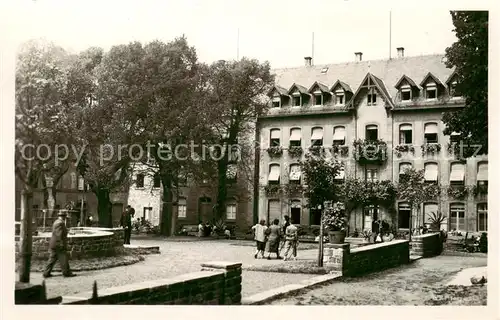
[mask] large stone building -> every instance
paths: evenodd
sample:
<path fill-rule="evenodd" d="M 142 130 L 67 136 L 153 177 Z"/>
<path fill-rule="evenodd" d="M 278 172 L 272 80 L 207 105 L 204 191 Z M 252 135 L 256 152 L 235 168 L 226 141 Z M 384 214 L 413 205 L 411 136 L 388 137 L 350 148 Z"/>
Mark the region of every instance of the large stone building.
<path fill-rule="evenodd" d="M 261 147 L 256 163 L 259 179 L 255 186 L 256 194 L 255 215 L 270 221 L 275 218 L 281 219 L 286 214 L 291 216 L 298 224 L 319 224 L 320 213 L 306 208 L 307 200 L 299 193 L 272 193 L 273 185 L 279 188 L 302 182 L 298 162 L 313 144 L 327 149 L 344 151 L 339 156 L 346 169 L 336 178 L 340 180 L 349 177 L 365 180 L 390 180 L 397 185 L 400 173 L 408 166 L 425 170 L 425 179 L 430 182 L 436 182 L 445 189 L 449 187 L 469 191 L 464 197 L 460 193 L 442 192 L 438 198 L 423 204 L 420 217 L 413 216 L 413 228 L 427 223 L 430 213 L 439 210 L 445 215 L 444 228 L 450 230 L 487 231 L 487 199 L 484 191 L 476 194 L 477 186 L 487 186 L 488 174 L 487 156 L 475 157 L 460 161 L 448 152 L 450 137 L 443 134 L 445 126 L 441 120 L 443 112 L 464 107 L 464 99 L 455 95 L 453 89 L 457 79 L 452 70 L 445 67 L 443 55 L 432 55 L 405 57 L 403 48 L 398 48 L 398 57 L 390 60 L 362 61 L 362 53 L 356 53 L 353 62 L 315 66 L 311 58 L 305 57 L 305 66 L 275 70 L 276 84 L 269 94 L 271 107 L 268 113 L 258 119 L 256 135 Z M 401 230 L 409 229 L 410 213 L 409 204 L 398 199 L 392 206 L 387 207 L 371 205 L 358 209 L 350 215 L 349 230 L 362 230 L 371 228 L 371 220 L 376 218 L 389 220 Z M 387 144 L 387 158 L 379 162 L 363 163 L 352 156 L 353 143 L 357 141 L 376 141 Z M 284 151 L 272 153 L 272 146 L 281 146 Z M 296 152 L 299 148 L 303 149 L 302 155 Z"/>

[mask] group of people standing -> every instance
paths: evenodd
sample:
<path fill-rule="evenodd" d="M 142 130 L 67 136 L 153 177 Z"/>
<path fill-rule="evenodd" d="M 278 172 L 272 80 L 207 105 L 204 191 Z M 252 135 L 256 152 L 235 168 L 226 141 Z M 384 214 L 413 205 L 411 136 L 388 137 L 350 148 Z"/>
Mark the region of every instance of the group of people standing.
<path fill-rule="evenodd" d="M 284 216 L 285 221 L 282 227 L 279 226 L 279 219 L 274 219 L 270 227 L 266 226 L 266 220 L 261 218 L 260 222 L 252 227 L 255 237 L 257 248 L 254 256 L 257 260 L 260 252 L 261 257 L 264 258 L 267 252 L 267 259 L 271 261 L 271 253 L 275 254 L 277 259 L 282 259 L 287 260 L 293 257 L 295 259 L 297 255 L 298 233 L 298 229 L 290 220 L 289 216 Z M 283 249 L 285 249 L 283 257 L 280 254 Z"/>

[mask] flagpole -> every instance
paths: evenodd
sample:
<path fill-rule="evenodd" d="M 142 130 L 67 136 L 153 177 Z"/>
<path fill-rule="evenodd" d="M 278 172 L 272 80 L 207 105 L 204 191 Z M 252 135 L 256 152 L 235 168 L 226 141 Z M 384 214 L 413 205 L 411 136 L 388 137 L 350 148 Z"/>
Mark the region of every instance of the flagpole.
<path fill-rule="evenodd" d="M 392 38 L 392 10 L 390 10 L 389 21 L 389 60 L 391 60 L 391 56 Z"/>

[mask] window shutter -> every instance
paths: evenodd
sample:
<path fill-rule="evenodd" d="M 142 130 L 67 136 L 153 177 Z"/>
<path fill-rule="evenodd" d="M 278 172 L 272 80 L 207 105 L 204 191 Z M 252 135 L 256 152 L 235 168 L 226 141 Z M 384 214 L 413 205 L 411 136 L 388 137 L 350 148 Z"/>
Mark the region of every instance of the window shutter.
<path fill-rule="evenodd" d="M 334 132 L 333 139 L 334 141 L 345 140 L 345 131 L 346 133 L 345 127 L 339 126 L 334 128 Z"/>
<path fill-rule="evenodd" d="M 464 179 L 464 173 L 465 175 L 464 169 L 465 169 L 463 164 L 459 163 L 455 163 L 451 165 L 450 181 L 463 181 Z"/>
<path fill-rule="evenodd" d="M 311 140 L 319 140 L 323 139 L 323 129 L 321 128 L 313 128 L 312 131 Z"/>
<path fill-rule="evenodd" d="M 436 123 L 429 123 L 425 125 L 425 129 L 424 130 L 425 134 L 437 134 L 438 132 L 438 127 Z"/>
<path fill-rule="evenodd" d="M 438 165 L 434 163 L 427 163 L 425 165 L 424 180 L 427 181 L 437 181 L 438 179 Z"/>
<path fill-rule="evenodd" d="M 293 128 L 295 129 L 291 129 L 290 140 L 291 141 L 300 141 L 301 139 L 301 129 L 299 128 Z"/>
<path fill-rule="evenodd" d="M 271 139 L 280 139 L 280 130 L 278 129 L 271 129 Z"/>
<path fill-rule="evenodd" d="M 273 165 L 271 166 L 270 167 L 270 171 L 268 180 L 271 181 L 279 181 L 280 175 L 280 169 L 279 165 Z"/>
<path fill-rule="evenodd" d="M 292 165 L 290 168 L 290 172 L 289 179 L 293 181 L 301 180 L 300 179 L 301 175 L 300 166 L 298 165 Z"/>

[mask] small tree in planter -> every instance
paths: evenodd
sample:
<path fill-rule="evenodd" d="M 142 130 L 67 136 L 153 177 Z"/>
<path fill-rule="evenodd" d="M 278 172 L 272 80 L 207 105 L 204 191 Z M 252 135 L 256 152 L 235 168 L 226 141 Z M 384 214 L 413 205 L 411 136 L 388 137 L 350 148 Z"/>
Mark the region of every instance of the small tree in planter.
<path fill-rule="evenodd" d="M 416 210 L 417 214 L 415 216 L 420 217 L 420 208 L 423 203 L 428 200 L 434 199 L 440 194 L 440 189 L 438 185 L 434 183 L 427 183 L 424 179 L 424 170 L 416 170 L 412 168 L 406 169 L 401 178 L 398 187 L 398 192 L 399 198 L 408 201 L 411 208 Z M 411 242 L 412 228 L 412 220 L 413 212 L 410 213 L 410 240 Z"/>
<path fill-rule="evenodd" d="M 322 157 L 317 157 L 306 153 L 305 160 L 300 162 L 301 168 L 304 178 L 304 193 L 308 200 L 307 206 L 312 209 L 323 207 L 324 203 L 329 201 L 334 203 L 338 201 L 338 186 L 334 179 L 340 171 L 342 164 L 338 162 L 326 159 Z"/>
<path fill-rule="evenodd" d="M 323 224 L 328 231 L 329 231 L 328 236 L 329 234 L 330 243 L 338 244 L 339 243 L 343 243 L 345 238 L 346 222 L 345 212 L 343 204 L 339 202 L 335 202 L 332 207 L 325 209 L 323 217 Z"/>
<path fill-rule="evenodd" d="M 446 220 L 446 216 L 440 211 L 436 211 L 438 212 L 431 212 L 429 219 L 428 219 L 430 223 L 430 230 L 433 231 L 439 232 L 441 229 L 441 224 Z"/>

